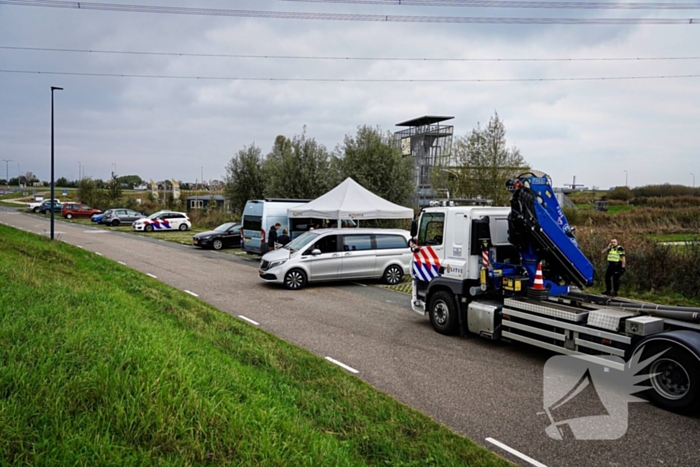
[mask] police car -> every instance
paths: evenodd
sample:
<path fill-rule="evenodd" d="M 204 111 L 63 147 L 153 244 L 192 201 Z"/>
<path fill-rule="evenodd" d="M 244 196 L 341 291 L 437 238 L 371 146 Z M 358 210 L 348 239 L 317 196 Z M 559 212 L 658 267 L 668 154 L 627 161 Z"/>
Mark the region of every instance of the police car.
<path fill-rule="evenodd" d="M 167 231 L 176 230 L 185 231 L 191 228 L 191 222 L 186 213 L 169 211 L 159 211 L 145 218 L 134 221 L 132 225 L 132 230 L 137 231 L 153 232 L 154 231 Z"/>

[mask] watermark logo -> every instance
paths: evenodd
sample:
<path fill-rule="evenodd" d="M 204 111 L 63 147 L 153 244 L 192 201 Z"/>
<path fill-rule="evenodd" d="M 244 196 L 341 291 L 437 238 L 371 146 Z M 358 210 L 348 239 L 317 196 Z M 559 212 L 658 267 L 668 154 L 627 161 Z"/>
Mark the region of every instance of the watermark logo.
<path fill-rule="evenodd" d="M 643 370 L 667 351 L 662 352 L 640 362 L 644 346 L 636 351 L 628 362 L 616 356 L 597 356 L 608 361 L 609 365 L 594 363 L 577 356 L 556 356 L 549 358 L 544 367 L 543 403 L 545 412 L 550 423 L 545 430 L 549 437 L 558 440 L 568 439 L 585 440 L 614 440 L 620 438 L 628 431 L 628 404 L 634 402 L 647 402 L 633 395 L 650 388 L 638 385 L 654 376 Z"/>

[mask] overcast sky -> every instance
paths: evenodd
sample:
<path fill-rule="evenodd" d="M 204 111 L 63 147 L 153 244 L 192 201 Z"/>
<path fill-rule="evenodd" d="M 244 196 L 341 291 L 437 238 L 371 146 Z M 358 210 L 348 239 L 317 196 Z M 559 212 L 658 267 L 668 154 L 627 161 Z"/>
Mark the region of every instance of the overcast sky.
<path fill-rule="evenodd" d="M 277 134 L 293 137 L 304 129 L 331 151 L 363 123 L 394 132 L 396 123 L 424 115 L 451 115 L 456 135 L 463 135 L 498 112 L 505 125 L 509 145 L 516 145 L 532 167 L 550 174 L 556 187 L 573 181 L 603 188 L 625 184 L 626 175 L 630 186 L 666 183 L 692 185 L 694 172 L 700 186 L 700 77 L 665 79 L 516 82 L 303 82 L 109 77 L 8 73 L 20 71 L 191 77 L 466 80 L 485 79 L 637 77 L 700 74 L 700 60 L 576 61 L 399 61 L 380 58 L 641 58 L 700 57 L 700 24 L 656 25 L 488 25 L 299 20 L 162 14 L 0 5 L 0 47 L 48 48 L 207 54 L 361 57 L 377 60 L 332 60 L 201 57 L 37 51 L 0 49 L 0 159 L 9 159 L 10 178 L 30 170 L 46 181 L 50 175 L 50 85 L 66 88 L 55 93 L 56 177 L 78 178 L 79 162 L 89 177 L 107 179 L 115 166 L 118 175 L 138 174 L 145 179 L 173 178 L 186 181 L 223 178 L 227 161 L 245 145 L 257 144 L 267 154 Z M 390 6 L 293 2 L 276 0 L 234 1 L 110 0 L 110 4 L 123 4 L 301 12 L 436 16 L 639 18 L 698 18 L 700 10 L 672 11 L 544 10 Z M 0 178 L 5 178 L 6 164 L 0 162 Z"/>

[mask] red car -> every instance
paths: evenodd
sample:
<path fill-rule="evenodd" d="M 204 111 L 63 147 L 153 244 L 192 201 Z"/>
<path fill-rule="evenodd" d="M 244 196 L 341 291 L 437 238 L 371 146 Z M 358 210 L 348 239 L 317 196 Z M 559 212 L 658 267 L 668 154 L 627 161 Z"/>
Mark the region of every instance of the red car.
<path fill-rule="evenodd" d="M 84 204 L 78 203 L 73 203 L 69 202 L 62 205 L 61 215 L 66 218 L 70 219 L 74 217 L 81 217 L 90 218 L 92 215 L 101 213 L 101 211 L 97 209 L 94 209 Z"/>

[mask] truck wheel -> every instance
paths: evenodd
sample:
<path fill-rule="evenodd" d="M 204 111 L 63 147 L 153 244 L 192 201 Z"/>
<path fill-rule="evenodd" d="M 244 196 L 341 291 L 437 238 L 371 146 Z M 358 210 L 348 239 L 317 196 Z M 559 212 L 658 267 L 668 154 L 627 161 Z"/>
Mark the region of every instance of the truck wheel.
<path fill-rule="evenodd" d="M 287 289 L 292 290 L 298 290 L 304 287 L 307 281 L 306 276 L 303 270 L 297 269 L 292 269 L 285 274 L 284 281 L 284 285 Z"/>
<path fill-rule="evenodd" d="M 391 285 L 395 285 L 401 282 L 403 276 L 403 272 L 402 268 L 396 265 L 390 265 L 385 271 L 383 275 L 383 280 L 386 284 Z"/>
<path fill-rule="evenodd" d="M 671 344 L 671 348 L 648 366 L 648 373 L 652 375 L 650 379 L 651 388 L 647 392 L 649 399 L 655 404 L 666 410 L 681 413 L 696 413 L 700 408 L 700 368 L 698 360 L 686 350 L 675 345 Z M 657 344 L 644 351 L 645 359 L 665 351 L 669 346 L 662 344 Z"/>
<path fill-rule="evenodd" d="M 431 323 L 434 329 L 439 333 L 446 335 L 454 335 L 458 328 L 458 320 L 456 304 L 454 298 L 449 292 L 443 291 L 438 291 L 431 296 L 429 303 L 429 314 Z"/>

